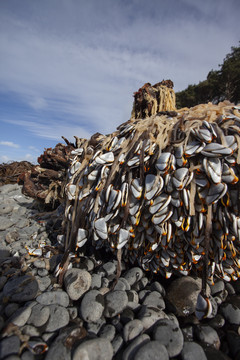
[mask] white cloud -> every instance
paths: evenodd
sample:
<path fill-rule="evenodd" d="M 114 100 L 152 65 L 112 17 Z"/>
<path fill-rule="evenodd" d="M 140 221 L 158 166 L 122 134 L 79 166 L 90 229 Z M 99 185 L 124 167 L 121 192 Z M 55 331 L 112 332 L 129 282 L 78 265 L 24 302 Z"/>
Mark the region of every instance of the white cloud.
<path fill-rule="evenodd" d="M 4 155 L 0 156 L 0 162 L 3 163 L 8 162 L 10 160 L 8 156 Z"/>
<path fill-rule="evenodd" d="M 19 145 L 14 143 L 10 141 L 0 141 L 0 145 L 5 146 L 6 146 L 14 148 L 19 148 L 20 146 Z"/>

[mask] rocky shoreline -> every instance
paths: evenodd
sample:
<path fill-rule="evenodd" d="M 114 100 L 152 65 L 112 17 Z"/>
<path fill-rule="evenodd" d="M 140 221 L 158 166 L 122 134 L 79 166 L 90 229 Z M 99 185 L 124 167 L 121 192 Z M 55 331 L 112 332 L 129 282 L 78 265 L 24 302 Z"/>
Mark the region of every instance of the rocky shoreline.
<path fill-rule="evenodd" d="M 83 255 L 79 258 L 73 258 L 61 285 L 57 281 L 54 272 L 62 257 L 61 244 L 57 243 L 57 230 L 60 223 L 57 212 L 41 216 L 35 202 L 21 193 L 21 187 L 16 184 L 0 186 L 0 311 L 0 359 L 16 360 L 49 359 L 83 359 L 98 360 L 122 359 L 126 360 L 169 359 L 195 360 L 206 359 L 240 359 L 240 282 L 226 283 L 219 279 L 208 289 L 213 309 L 212 318 L 199 322 L 194 314 L 197 296 L 201 286 L 201 279 L 188 276 L 166 280 L 158 276 L 152 276 L 138 267 L 122 263 L 122 274 L 116 286 L 112 288 L 117 273 L 117 262 L 110 253 L 99 259 L 93 253 L 87 256 Z"/>

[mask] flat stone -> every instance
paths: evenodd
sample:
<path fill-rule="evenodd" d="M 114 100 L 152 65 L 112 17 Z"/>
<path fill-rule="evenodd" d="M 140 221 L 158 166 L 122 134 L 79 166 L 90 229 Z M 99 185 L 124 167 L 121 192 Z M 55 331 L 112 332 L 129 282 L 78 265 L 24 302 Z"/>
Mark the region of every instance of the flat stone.
<path fill-rule="evenodd" d="M 168 360 L 169 358 L 168 353 L 166 347 L 157 341 L 150 341 L 139 348 L 136 352 L 135 357 L 134 355 L 134 360 L 151 360 L 155 359 L 160 360 Z"/>
<path fill-rule="evenodd" d="M 119 334 L 117 334 L 111 343 L 112 343 L 113 351 L 114 355 L 121 349 L 124 343 L 123 337 Z"/>
<path fill-rule="evenodd" d="M 16 227 L 20 229 L 24 228 L 28 226 L 29 226 L 29 220 L 25 218 L 26 219 L 20 219 L 20 220 L 16 222 Z M 19 214 L 18 215 L 19 217 Z"/>
<path fill-rule="evenodd" d="M 112 262 L 108 262 L 106 263 L 105 263 L 102 267 L 105 272 L 107 276 L 113 275 L 116 271 L 116 264 Z"/>
<path fill-rule="evenodd" d="M 3 289 L 3 295 L 13 302 L 24 302 L 35 299 L 36 296 L 38 291 L 38 283 L 34 276 L 24 275 L 14 278 L 10 278 L 5 285 Z"/>
<path fill-rule="evenodd" d="M 23 335 L 27 335 L 31 337 L 39 337 L 41 333 L 40 334 L 39 328 L 38 330 L 35 326 L 29 325 L 24 325 L 21 330 L 21 331 Z"/>
<path fill-rule="evenodd" d="M 184 360 L 207 360 L 207 358 L 203 349 L 200 345 L 195 342 L 184 342 L 183 348 L 181 354 L 181 359 Z"/>
<path fill-rule="evenodd" d="M 48 288 L 51 283 L 51 278 L 48 276 L 40 277 L 42 276 L 37 276 L 35 277 L 38 283 L 39 289 L 42 293 L 43 292 Z"/>
<path fill-rule="evenodd" d="M 11 231 L 7 233 L 5 239 L 8 244 L 9 244 L 13 243 L 19 239 L 19 233 L 15 230 L 13 231 Z"/>
<path fill-rule="evenodd" d="M 143 289 L 147 286 L 148 282 L 148 278 L 146 277 L 144 277 L 139 280 L 139 281 L 132 285 L 132 290 L 134 290 L 139 291 Z"/>
<path fill-rule="evenodd" d="M 143 326 L 142 322 L 138 319 L 134 319 L 125 324 L 125 325 L 123 329 L 123 338 L 125 342 L 127 342 L 132 340 L 138 336 L 143 332 Z"/>
<path fill-rule="evenodd" d="M 69 296 L 72 300 L 77 300 L 87 291 L 88 291 L 91 285 L 91 277 L 90 273 L 84 270 L 79 269 L 75 268 L 74 268 L 67 270 L 67 271 L 64 277 L 64 285 L 67 292 Z"/>
<path fill-rule="evenodd" d="M 17 184 L 4 184 L 6 185 L 1 186 L 1 194 L 8 194 L 12 192 L 17 190 L 20 194 L 21 192 L 21 186 L 20 186 Z"/>
<path fill-rule="evenodd" d="M 156 307 L 156 308 L 164 310 L 165 308 L 165 303 L 163 299 L 161 294 L 160 293 L 156 291 L 152 291 L 149 295 L 146 296 L 143 302 L 143 305 Z"/>
<path fill-rule="evenodd" d="M 67 307 L 69 304 L 69 298 L 68 294 L 65 291 L 59 290 L 55 291 L 48 291 L 43 293 L 36 298 L 36 300 L 39 304 L 44 305 L 54 305 L 52 304 L 59 305 L 65 307 Z"/>
<path fill-rule="evenodd" d="M 45 360 L 71 360 L 71 348 L 66 346 L 66 341 L 71 332 L 71 328 L 69 329 L 63 330 L 63 332 L 54 340 L 49 349 L 46 355 Z"/>
<path fill-rule="evenodd" d="M 196 339 L 208 345 L 210 345 L 214 347 L 215 349 L 219 350 L 220 346 L 220 340 L 218 334 L 215 329 L 214 330 L 211 326 L 205 325 L 197 325 L 195 328 L 194 333 L 196 337 Z"/>
<path fill-rule="evenodd" d="M 0 204 L 0 215 L 4 215 L 9 213 L 12 212 L 13 208 L 13 206 L 7 204 L 7 203 L 4 203 Z"/>
<path fill-rule="evenodd" d="M 3 338 L 0 342 L 0 359 L 3 359 L 8 356 L 16 354 L 16 356 L 19 352 L 20 346 L 20 341 L 19 337 L 14 335 L 14 336 L 7 337 Z"/>
<path fill-rule="evenodd" d="M 0 231 L 6 230 L 7 229 L 14 225 L 14 222 L 12 220 L 5 217 L 4 216 L 0 216 Z"/>
<path fill-rule="evenodd" d="M 100 319 L 93 323 L 93 322 L 88 323 L 86 324 L 86 328 L 87 332 L 91 335 L 98 335 L 99 332 L 103 325 L 106 324 L 106 319 L 103 317 L 100 318 Z"/>
<path fill-rule="evenodd" d="M 131 286 L 141 279 L 143 275 L 143 272 L 141 268 L 137 267 L 133 267 L 125 273 L 123 277 L 127 280 L 130 286 Z"/>
<path fill-rule="evenodd" d="M 225 284 L 223 280 L 219 280 L 215 282 L 214 285 L 210 286 L 211 295 L 213 296 L 220 292 L 224 291 L 225 289 Z"/>
<path fill-rule="evenodd" d="M 73 360 L 82 360 L 86 359 L 93 360 L 111 360 L 113 356 L 113 349 L 110 341 L 106 339 L 98 338 L 94 339 L 85 341 L 76 348 L 73 355 Z"/>
<path fill-rule="evenodd" d="M 150 342 L 150 337 L 146 334 L 142 334 L 133 340 L 127 347 L 124 351 L 122 355 L 122 360 L 133 360 L 136 353 L 143 345 Z"/>
<path fill-rule="evenodd" d="M 153 333 L 153 338 L 166 347 L 167 350 L 170 358 L 178 355 L 182 351 L 184 340 L 182 332 L 178 325 L 173 321 L 169 319 L 162 319 L 160 320 L 159 320 L 154 328 Z"/>
<path fill-rule="evenodd" d="M 9 321 L 14 324 L 20 327 L 25 325 L 27 322 L 31 314 L 32 310 L 31 306 L 25 306 L 20 308 L 19 308 L 11 317 Z"/>
<path fill-rule="evenodd" d="M 37 273 L 40 277 L 44 277 L 48 275 L 48 270 L 46 269 L 38 269 Z"/>
<path fill-rule="evenodd" d="M 35 260 L 33 264 L 36 268 L 41 269 L 45 269 L 46 265 L 45 261 L 43 260 L 38 259 L 36 260 Z"/>
<path fill-rule="evenodd" d="M 130 308 L 126 307 L 122 312 L 120 316 L 120 320 L 123 325 L 124 325 L 130 321 L 134 319 L 135 315 L 133 311 Z"/>
<path fill-rule="evenodd" d="M 138 314 L 138 319 L 141 320 L 141 321 L 143 325 L 144 331 L 151 328 L 155 323 L 161 319 L 163 319 L 168 318 L 164 311 L 160 309 L 151 308 L 144 305 L 145 306 L 142 306 Z"/>
<path fill-rule="evenodd" d="M 50 311 L 50 316 L 47 325 L 45 329 L 46 332 L 53 332 L 67 325 L 69 322 L 70 316 L 69 318 L 69 313 L 66 308 L 58 305 L 49 305 Z"/>
<path fill-rule="evenodd" d="M 200 278 L 194 279 L 189 276 L 185 276 L 187 277 L 182 277 L 175 280 L 171 283 L 167 290 L 167 298 L 173 307 L 175 312 L 179 316 L 188 316 L 194 313 L 195 311 L 198 295 L 201 290 L 201 284 L 202 280 Z"/>
<path fill-rule="evenodd" d="M 98 334 L 99 337 L 102 338 L 108 339 L 110 342 L 114 339 L 116 332 L 116 331 L 115 327 L 111 324 L 107 324 L 103 325 Z"/>
<path fill-rule="evenodd" d="M 103 313 L 104 309 L 104 298 L 102 294 L 97 290 L 91 290 L 85 294 L 82 299 L 80 309 L 81 315 L 84 321 L 89 322 L 97 322 L 101 317 Z"/>
<path fill-rule="evenodd" d="M 106 294 L 105 297 L 105 303 L 104 316 L 111 318 L 118 314 L 122 312 L 127 305 L 128 301 L 128 299 L 127 295 L 125 291 L 115 290 L 117 291 L 112 291 Z"/>
<path fill-rule="evenodd" d="M 240 325 L 240 296 L 232 296 L 229 300 L 228 302 L 222 304 L 220 308 L 220 311 L 226 320 L 231 324 L 236 325 Z"/>
<path fill-rule="evenodd" d="M 166 292 L 164 288 L 159 282 L 156 281 L 152 283 L 150 288 L 152 292 L 153 291 L 157 291 L 163 296 L 161 297 L 165 297 L 166 296 Z"/>
<path fill-rule="evenodd" d="M 94 274 L 92 274 L 91 285 L 91 289 L 99 289 L 101 287 L 102 279 L 101 275 L 96 273 Z"/>
<path fill-rule="evenodd" d="M 7 304 L 7 305 L 4 310 L 6 316 L 9 318 L 17 311 L 18 308 L 19 310 L 19 304 L 15 303 L 11 303 Z"/>
<path fill-rule="evenodd" d="M 45 306 L 40 304 L 35 304 L 37 305 L 33 306 L 31 315 L 28 320 L 28 324 L 30 324 L 36 327 L 40 327 L 46 324 L 49 318 L 50 314 L 50 310 L 49 306 Z"/>

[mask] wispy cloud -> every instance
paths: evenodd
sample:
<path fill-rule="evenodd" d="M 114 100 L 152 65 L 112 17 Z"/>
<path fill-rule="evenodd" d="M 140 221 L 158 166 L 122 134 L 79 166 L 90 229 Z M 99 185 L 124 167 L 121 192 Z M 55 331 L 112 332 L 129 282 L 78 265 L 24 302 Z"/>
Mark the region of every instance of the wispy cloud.
<path fill-rule="evenodd" d="M 0 145 L 14 148 L 19 148 L 20 146 L 19 145 L 14 143 L 10 141 L 0 141 Z"/>

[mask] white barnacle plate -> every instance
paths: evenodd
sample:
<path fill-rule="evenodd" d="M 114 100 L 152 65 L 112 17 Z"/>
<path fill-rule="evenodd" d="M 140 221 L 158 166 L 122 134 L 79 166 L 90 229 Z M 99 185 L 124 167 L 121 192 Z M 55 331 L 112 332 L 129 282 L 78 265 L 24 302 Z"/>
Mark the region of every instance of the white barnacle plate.
<path fill-rule="evenodd" d="M 185 154 L 187 157 L 191 157 L 194 156 L 200 152 L 204 149 L 206 144 L 196 140 L 193 140 L 193 141 L 187 144 L 185 150 Z"/>
<path fill-rule="evenodd" d="M 172 210 L 168 210 L 168 208 L 163 209 L 161 212 L 159 212 L 154 215 L 153 216 L 151 220 L 155 225 L 159 225 L 165 222 L 172 216 L 173 212 Z"/>
<path fill-rule="evenodd" d="M 205 172 L 214 184 L 218 184 L 221 182 L 222 174 L 222 167 L 221 160 L 218 158 L 204 158 L 203 161 L 203 165 Z"/>
<path fill-rule="evenodd" d="M 182 190 L 186 185 L 189 179 L 189 169 L 184 167 L 185 168 L 181 167 L 183 168 L 177 168 L 179 169 L 175 170 L 172 178 L 172 182 L 174 186 L 177 190 Z"/>
<path fill-rule="evenodd" d="M 226 163 L 223 164 L 222 173 L 222 181 L 228 184 L 233 184 L 237 183 L 239 179 L 238 178 L 235 174 L 234 170 L 231 166 L 230 168 Z"/>
<path fill-rule="evenodd" d="M 79 247 L 79 248 L 83 246 L 87 242 L 88 238 L 88 231 L 82 228 L 80 228 L 78 229 L 77 238 L 77 247 Z"/>
<path fill-rule="evenodd" d="M 106 240 L 108 237 L 107 224 L 104 218 L 100 218 L 94 221 L 94 228 L 96 232 L 97 236 L 99 236 L 101 239 Z"/>
<path fill-rule="evenodd" d="M 111 152 L 107 152 L 103 154 L 98 155 L 95 159 L 95 161 L 98 165 L 99 164 L 103 165 L 107 163 L 112 163 L 114 160 L 114 156 L 113 152 L 109 151 Z"/>
<path fill-rule="evenodd" d="M 208 205 L 213 204 L 223 197 L 227 191 L 227 184 L 220 183 L 216 185 L 214 184 L 212 184 L 209 189 L 206 198 L 206 204 Z"/>
<path fill-rule="evenodd" d="M 120 229 L 118 237 L 118 240 L 117 249 L 120 249 L 126 245 L 129 239 L 130 235 L 128 230 L 124 229 Z"/>
<path fill-rule="evenodd" d="M 175 168 L 175 166 L 176 160 L 174 155 L 169 152 L 163 152 L 159 157 L 156 163 L 156 167 L 160 174 L 165 174 L 169 172 L 171 170 Z"/>
<path fill-rule="evenodd" d="M 131 191 L 133 195 L 136 199 L 140 199 L 141 197 L 143 188 L 141 184 L 140 183 L 140 179 L 138 178 L 134 179 L 133 178 L 131 185 Z"/>
<path fill-rule="evenodd" d="M 202 151 L 201 152 L 202 155 L 209 157 L 227 156 L 230 156 L 233 152 L 233 150 L 231 148 L 223 146 L 224 145 L 217 143 L 213 142 L 211 143 L 206 145 Z"/>
<path fill-rule="evenodd" d="M 162 194 L 155 198 L 152 203 L 149 207 L 149 211 L 151 214 L 155 214 L 155 213 L 159 212 L 167 207 L 171 200 L 171 195 L 165 194 L 167 193 L 162 193 Z"/>
<path fill-rule="evenodd" d="M 73 200 L 75 197 L 76 189 L 76 185 L 72 184 L 68 184 L 66 187 L 66 192 L 69 200 Z"/>
<path fill-rule="evenodd" d="M 152 174 L 148 174 L 145 179 L 145 190 L 144 197 L 146 200 L 150 200 L 154 198 L 162 189 L 164 184 L 163 178 L 160 175 L 158 176 Z"/>

